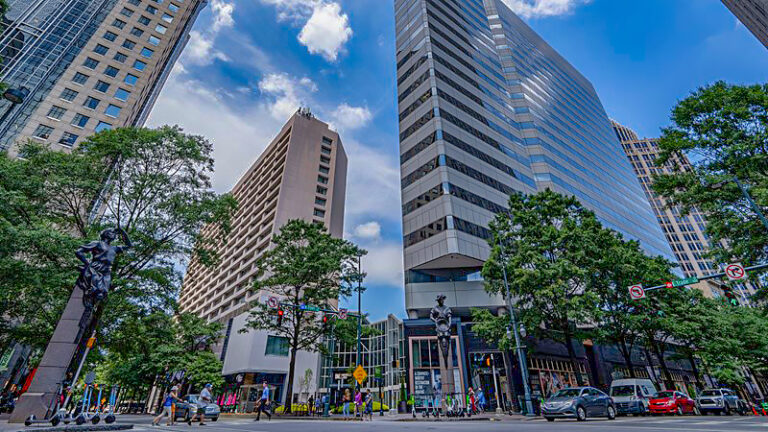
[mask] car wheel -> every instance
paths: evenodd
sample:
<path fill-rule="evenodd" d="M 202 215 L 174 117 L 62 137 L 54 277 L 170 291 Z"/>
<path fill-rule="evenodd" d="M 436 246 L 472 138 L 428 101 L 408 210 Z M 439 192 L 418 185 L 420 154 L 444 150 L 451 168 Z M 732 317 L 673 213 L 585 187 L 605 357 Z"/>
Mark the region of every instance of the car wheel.
<path fill-rule="evenodd" d="M 643 404 L 641 404 L 639 410 L 639 415 L 644 417 L 645 416 L 648 414 L 647 409 L 645 405 Z"/>
<path fill-rule="evenodd" d="M 578 421 L 585 421 L 587 417 L 587 415 L 585 410 L 583 407 L 579 406 L 576 411 Z"/>
<path fill-rule="evenodd" d="M 51 425 L 54 427 L 58 426 L 60 424 L 61 418 L 59 415 L 54 415 L 51 419 Z"/>
<path fill-rule="evenodd" d="M 694 415 L 699 416 L 701 415 L 701 412 L 699 408 L 698 407 L 694 407 L 693 412 Z"/>
<path fill-rule="evenodd" d="M 724 410 L 723 408 L 723 412 L 726 416 L 730 416 L 732 414 L 731 412 L 731 408 L 726 403 Z"/>
<path fill-rule="evenodd" d="M 548 422 L 553 422 L 556 420 L 553 418 L 549 417 L 545 417 Z"/>
<path fill-rule="evenodd" d="M 217 415 L 216 417 L 212 417 L 211 420 L 212 422 L 216 422 L 219 418 Z"/>
<path fill-rule="evenodd" d="M 675 415 L 680 416 L 684 415 L 683 414 L 683 410 L 682 406 L 678 405 L 675 412 Z"/>
<path fill-rule="evenodd" d="M 615 420 L 616 418 L 616 413 L 614 407 L 611 405 L 609 405 L 607 409 L 607 418 L 610 420 Z"/>

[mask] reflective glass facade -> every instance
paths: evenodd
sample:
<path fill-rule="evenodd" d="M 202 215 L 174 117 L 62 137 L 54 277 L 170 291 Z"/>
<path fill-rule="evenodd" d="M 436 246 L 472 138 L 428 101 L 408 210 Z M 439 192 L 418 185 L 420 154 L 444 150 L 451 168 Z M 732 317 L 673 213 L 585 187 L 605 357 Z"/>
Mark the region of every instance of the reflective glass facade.
<path fill-rule="evenodd" d="M 674 259 L 643 192 L 616 139 L 607 116 L 592 85 L 504 5 L 498 0 L 395 0 L 405 268 L 406 272 L 406 307 L 411 317 L 425 316 L 438 293 L 443 293 L 456 313 L 469 313 L 469 307 L 499 308 L 501 298 L 489 298 L 476 274 L 489 254 L 487 225 L 497 211 L 506 207 L 510 192 L 532 193 L 547 188 L 578 197 L 583 204 L 594 211 L 605 225 L 641 242 L 646 251 Z"/>

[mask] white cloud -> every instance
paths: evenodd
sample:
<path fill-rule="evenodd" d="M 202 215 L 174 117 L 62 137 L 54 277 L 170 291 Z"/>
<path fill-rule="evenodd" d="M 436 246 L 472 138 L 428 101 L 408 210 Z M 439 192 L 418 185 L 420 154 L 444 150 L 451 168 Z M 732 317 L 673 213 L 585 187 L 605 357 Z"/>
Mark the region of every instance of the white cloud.
<path fill-rule="evenodd" d="M 332 114 L 334 125 L 345 130 L 352 130 L 361 128 L 367 125 L 372 118 L 372 114 L 367 107 L 355 107 L 351 106 L 346 103 L 341 103 Z"/>
<path fill-rule="evenodd" d="M 354 237 L 359 239 L 376 240 L 380 239 L 381 235 L 381 226 L 377 221 L 371 221 L 366 223 L 358 225 L 354 230 Z"/>
<path fill-rule="evenodd" d="M 218 32 L 221 28 L 228 27 L 232 27 L 234 24 L 234 20 L 232 16 L 234 9 L 234 4 L 226 2 L 222 0 L 213 0 L 211 3 L 211 7 L 214 17 L 214 22 L 212 28 L 213 32 Z"/>
<path fill-rule="evenodd" d="M 352 30 L 349 24 L 349 20 L 347 15 L 342 13 L 341 6 L 337 3 L 321 3 L 314 6 L 312 15 L 302 29 L 298 37 L 301 44 L 305 45 L 310 53 L 322 55 L 328 61 L 335 62 L 343 48 L 344 44 L 352 37 Z"/>
<path fill-rule="evenodd" d="M 562 15 L 570 13 L 577 7 L 583 4 L 589 3 L 593 0 L 503 0 L 515 13 L 525 18 L 530 18 Z"/>
<path fill-rule="evenodd" d="M 345 224 L 349 227 L 354 227 L 372 220 L 376 220 L 385 223 L 401 223 L 400 173 L 398 161 L 394 155 L 389 155 L 375 148 L 361 144 L 348 135 L 343 135 L 342 139 L 349 159 L 347 179 L 347 191 Z"/>
<path fill-rule="evenodd" d="M 368 244 L 363 243 L 359 245 L 368 251 L 368 254 L 363 257 L 362 262 L 363 271 L 367 274 L 365 281 L 365 285 L 384 285 L 392 287 L 402 288 L 404 283 L 403 273 L 403 252 L 401 243 L 397 242 L 389 242 L 385 243 Z"/>
<path fill-rule="evenodd" d="M 299 107 L 307 104 L 306 94 L 317 90 L 317 87 L 313 81 L 306 77 L 297 80 L 284 73 L 270 73 L 265 75 L 258 84 L 259 90 L 264 94 L 268 96 L 271 100 L 267 105 L 270 113 L 274 119 L 286 121 Z"/>
<path fill-rule="evenodd" d="M 213 63 L 214 60 L 229 61 L 229 57 L 222 52 L 214 48 L 214 44 L 216 35 L 209 33 L 204 34 L 197 31 L 191 31 L 189 41 L 183 53 L 182 59 L 182 63 L 204 66 Z"/>

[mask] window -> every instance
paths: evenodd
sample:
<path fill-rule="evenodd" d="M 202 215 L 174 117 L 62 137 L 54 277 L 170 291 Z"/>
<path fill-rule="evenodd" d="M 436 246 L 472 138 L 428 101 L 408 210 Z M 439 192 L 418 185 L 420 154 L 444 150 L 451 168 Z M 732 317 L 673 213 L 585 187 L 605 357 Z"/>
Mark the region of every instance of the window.
<path fill-rule="evenodd" d="M 164 13 L 162 17 L 162 20 L 168 23 L 171 23 L 173 19 L 173 16 L 169 14 L 165 13 Z M 169 4 L 169 9 L 174 12 L 178 11 L 178 6 L 171 4 L 170 6 Z"/>
<path fill-rule="evenodd" d="M 114 59 L 115 60 L 121 63 L 124 63 L 127 59 L 127 55 L 119 52 L 115 54 Z"/>
<path fill-rule="evenodd" d="M 121 88 L 118 88 L 115 93 L 114 97 L 119 100 L 124 101 L 126 101 L 130 95 L 130 92 Z"/>
<path fill-rule="evenodd" d="M 324 166 L 319 166 L 319 169 L 320 173 L 325 174 L 329 174 L 329 168 Z"/>
<path fill-rule="evenodd" d="M 57 120 L 60 120 L 66 111 L 65 109 L 57 106 L 52 106 L 47 115 L 47 117 Z"/>
<path fill-rule="evenodd" d="M 110 86 L 111 85 L 103 81 L 99 80 L 95 86 L 94 87 L 95 90 L 99 92 L 104 93 L 109 89 Z"/>
<path fill-rule="evenodd" d="M 140 37 L 143 35 L 144 31 L 136 27 L 133 27 L 130 32 L 132 36 Z"/>
<path fill-rule="evenodd" d="M 111 117 L 116 117 L 120 114 L 121 110 L 121 108 L 115 105 L 110 104 L 105 110 L 105 114 Z"/>
<path fill-rule="evenodd" d="M 145 10 L 149 13 L 154 15 L 155 14 L 156 14 L 158 10 L 156 7 L 149 5 L 148 5 Z"/>
<path fill-rule="evenodd" d="M 119 19 L 115 19 L 112 24 L 112 26 L 114 26 L 120 29 L 123 29 L 125 26 L 126 24 L 127 23 Z"/>
<path fill-rule="evenodd" d="M 146 65 L 146 63 L 140 60 L 135 60 L 133 66 L 133 68 L 138 69 L 136 70 L 142 71 L 145 69 Z"/>
<path fill-rule="evenodd" d="M 155 31 L 159 33 L 160 34 L 165 34 L 168 28 L 160 24 L 159 24 L 155 27 Z"/>
<path fill-rule="evenodd" d="M 114 41 L 116 40 L 117 34 L 114 33 L 110 31 L 108 31 L 104 34 L 103 38 L 107 40 L 115 42 Z"/>
<path fill-rule="evenodd" d="M 124 7 L 121 11 L 120 13 L 125 16 L 127 17 L 131 17 L 133 15 L 134 11 L 130 9 Z"/>
<path fill-rule="evenodd" d="M 77 72 L 74 76 L 72 81 L 78 84 L 84 84 L 88 80 L 89 76 L 86 75 L 79 72 Z"/>
<path fill-rule="evenodd" d="M 33 136 L 38 138 L 45 139 L 43 140 L 48 139 L 53 131 L 53 128 L 50 127 L 42 124 L 40 124 L 36 129 L 33 134 Z"/>
<path fill-rule="evenodd" d="M 323 154 L 330 155 L 331 153 L 331 149 L 327 147 L 323 146 L 321 147 L 321 151 Z"/>
<path fill-rule="evenodd" d="M 283 337 L 268 335 L 267 340 L 265 355 L 287 357 L 289 353 L 289 341 L 287 338 Z"/>
<path fill-rule="evenodd" d="M 95 132 L 99 132 L 103 130 L 108 130 L 112 128 L 112 125 L 108 123 L 101 121 L 96 125 Z"/>
<path fill-rule="evenodd" d="M 153 35 L 150 35 L 148 38 L 149 43 L 155 46 L 159 45 L 160 41 L 161 40 L 157 37 Z"/>
<path fill-rule="evenodd" d="M 78 92 L 70 89 L 69 88 L 65 88 L 62 92 L 60 96 L 60 98 L 66 101 L 70 102 L 76 98 L 78 94 Z"/>
<path fill-rule="evenodd" d="M 333 141 L 333 140 L 327 137 L 322 137 L 322 140 L 323 144 L 330 145 L 328 146 L 332 145 Z"/>
<path fill-rule="evenodd" d="M 150 19 L 150 18 L 143 16 L 141 16 L 138 20 L 139 23 L 145 25 L 149 25 L 151 20 Z"/>
<path fill-rule="evenodd" d="M 322 184 L 328 184 L 328 178 L 323 176 L 318 175 L 317 181 Z"/>
<path fill-rule="evenodd" d="M 76 113 L 71 123 L 72 125 L 76 127 L 83 128 L 87 124 L 90 119 L 90 117 L 84 115 L 79 113 Z"/>
<path fill-rule="evenodd" d="M 316 197 L 315 202 L 315 204 L 321 206 L 325 206 L 327 201 L 326 199 L 322 198 Z"/>
<path fill-rule="evenodd" d="M 315 208 L 313 214 L 314 216 L 323 218 L 324 216 L 325 218 L 325 211 L 320 209 Z"/>
<path fill-rule="evenodd" d="M 98 54 L 101 55 L 103 55 L 107 53 L 108 51 L 108 47 L 105 46 L 100 44 L 97 44 L 93 51 Z"/>
<path fill-rule="evenodd" d="M 180 7 L 172 3 L 171 2 L 168 6 L 169 10 L 173 12 L 178 12 L 179 8 Z M 168 15 L 172 21 L 172 17 L 170 17 L 170 15 L 166 14 L 163 15 L 163 20 L 166 20 L 166 15 L 167 17 Z M 170 22 L 170 20 L 167 21 Z"/>
<path fill-rule="evenodd" d="M 140 4 L 140 0 L 128 0 L 128 3 L 135 6 L 139 6 Z"/>
<path fill-rule="evenodd" d="M 148 48 L 144 47 L 143 47 L 141 51 L 141 55 L 147 58 L 149 58 L 153 55 L 154 51 Z"/>
<path fill-rule="evenodd" d="M 131 50 L 135 47 L 136 43 L 135 42 L 128 39 L 127 39 L 123 42 L 122 46 L 127 49 Z"/>
<path fill-rule="evenodd" d="M 89 57 L 84 61 L 83 66 L 90 69 L 95 69 L 96 65 L 97 67 L 99 63 L 99 61 Z"/>
<path fill-rule="evenodd" d="M 84 106 L 90 109 L 94 109 L 99 105 L 100 101 L 100 100 L 90 96 L 88 96 L 85 101 L 83 105 Z"/>
<path fill-rule="evenodd" d="M 137 81 L 138 77 L 134 75 L 130 74 L 127 74 L 124 80 L 125 83 L 131 85 L 135 85 L 135 84 Z"/>
<path fill-rule="evenodd" d="M 58 143 L 64 145 L 68 147 L 72 147 L 75 143 L 79 136 L 68 132 L 64 132 L 62 136 L 59 140 Z"/>
<path fill-rule="evenodd" d="M 119 71 L 117 68 L 108 65 L 105 69 L 105 74 L 111 77 L 116 77 Z"/>
<path fill-rule="evenodd" d="M 321 159 L 321 163 L 329 164 L 331 159 L 329 157 L 325 156 L 321 156 L 320 161 Z"/>
<path fill-rule="evenodd" d="M 321 186 L 317 186 L 316 189 L 316 191 L 318 194 L 325 195 L 327 194 L 327 188 Z"/>

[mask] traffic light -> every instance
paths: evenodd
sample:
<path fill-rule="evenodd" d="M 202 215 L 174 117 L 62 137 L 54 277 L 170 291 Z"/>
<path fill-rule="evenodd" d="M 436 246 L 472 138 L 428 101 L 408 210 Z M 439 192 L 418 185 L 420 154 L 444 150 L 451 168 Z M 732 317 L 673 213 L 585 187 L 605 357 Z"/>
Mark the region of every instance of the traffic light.
<path fill-rule="evenodd" d="M 278 308 L 277 313 L 277 326 L 281 326 L 284 314 L 284 310 L 282 308 Z"/>
<path fill-rule="evenodd" d="M 722 289 L 727 303 L 733 306 L 739 306 L 739 301 L 736 295 L 731 287 L 723 287 Z"/>

